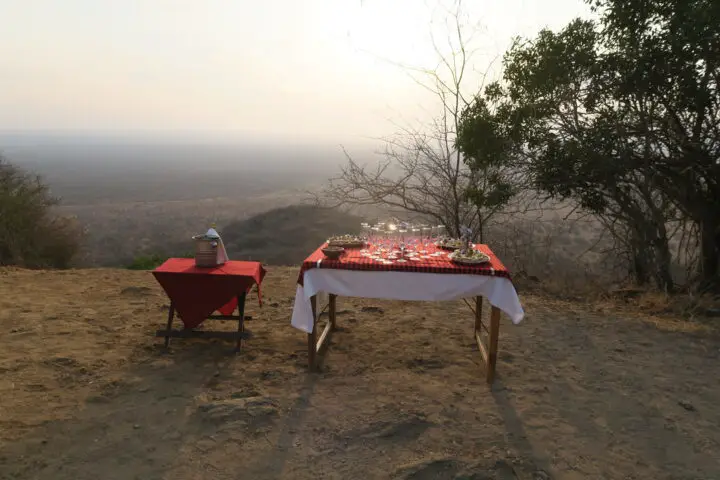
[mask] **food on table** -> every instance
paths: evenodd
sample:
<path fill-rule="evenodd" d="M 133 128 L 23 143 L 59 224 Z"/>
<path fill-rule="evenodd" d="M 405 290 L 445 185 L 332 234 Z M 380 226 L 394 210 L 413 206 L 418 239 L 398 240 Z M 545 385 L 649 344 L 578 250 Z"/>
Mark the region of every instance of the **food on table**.
<path fill-rule="evenodd" d="M 333 246 L 329 246 L 324 248 L 323 247 L 322 251 L 325 255 L 327 257 L 331 259 L 337 259 L 343 254 L 345 249 L 343 247 Z"/>
<path fill-rule="evenodd" d="M 474 250 L 468 250 L 464 252 L 457 250 L 453 252 L 448 256 L 453 262 L 461 264 L 470 265 L 477 265 L 490 262 L 490 257 L 486 254 L 480 251 L 472 249 Z"/>
<path fill-rule="evenodd" d="M 443 237 L 436 242 L 436 246 L 440 248 L 451 250 L 455 250 L 463 248 L 467 244 L 463 240 L 454 238 L 447 237 Z"/>
<path fill-rule="evenodd" d="M 364 240 L 360 237 L 356 235 L 344 234 L 346 235 L 341 235 L 331 236 L 328 240 L 328 246 L 339 246 L 347 248 L 353 248 L 362 247 L 364 244 Z"/>

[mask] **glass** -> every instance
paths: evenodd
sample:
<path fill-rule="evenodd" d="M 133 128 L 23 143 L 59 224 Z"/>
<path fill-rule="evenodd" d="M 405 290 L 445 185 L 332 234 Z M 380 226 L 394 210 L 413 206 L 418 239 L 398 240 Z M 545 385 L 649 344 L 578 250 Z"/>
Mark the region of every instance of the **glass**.
<path fill-rule="evenodd" d="M 371 237 L 370 242 L 372 247 L 376 249 L 380 240 L 380 227 L 376 225 L 371 228 Z"/>
<path fill-rule="evenodd" d="M 437 237 L 440 239 L 444 238 L 447 234 L 446 231 L 446 227 L 443 225 L 437 225 L 436 228 L 437 233 Z"/>
<path fill-rule="evenodd" d="M 411 229 L 410 246 L 413 250 L 418 250 L 418 246 L 421 242 L 421 230 L 419 227 L 415 226 Z"/>
<path fill-rule="evenodd" d="M 432 231 L 431 227 L 427 225 L 423 225 L 421 228 L 421 235 L 422 239 L 421 244 L 422 246 L 421 253 L 426 254 L 428 249 L 431 241 L 431 231 Z"/>
<path fill-rule="evenodd" d="M 370 225 L 367 223 L 362 222 L 364 223 L 361 223 L 361 237 L 365 240 L 367 241 L 370 231 Z"/>
<path fill-rule="evenodd" d="M 399 241 L 403 243 L 405 243 L 407 239 L 407 235 L 408 231 L 406 226 L 405 225 L 401 225 L 398 229 L 398 233 Z"/>

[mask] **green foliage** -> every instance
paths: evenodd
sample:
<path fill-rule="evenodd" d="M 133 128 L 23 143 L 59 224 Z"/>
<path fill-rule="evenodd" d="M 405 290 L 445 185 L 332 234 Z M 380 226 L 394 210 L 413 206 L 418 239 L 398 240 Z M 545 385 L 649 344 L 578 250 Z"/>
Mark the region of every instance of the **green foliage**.
<path fill-rule="evenodd" d="M 654 264 L 660 284 L 668 285 L 670 256 L 665 224 L 677 214 L 701 226 L 702 278 L 717 281 L 720 267 L 720 98 L 718 87 L 720 73 L 720 2 L 705 0 L 591 0 L 600 17 L 600 23 L 577 19 L 558 32 L 543 30 L 532 40 L 516 40 L 504 57 L 504 80 L 487 88 L 465 112 L 457 144 L 476 169 L 520 159 L 536 186 L 553 197 L 576 200 L 582 207 L 607 219 L 614 227 L 621 224 L 622 238 L 635 257 L 646 257 L 641 263 Z"/>
<path fill-rule="evenodd" d="M 501 96 L 501 88 L 496 84 L 488 86 L 485 96 L 477 96 L 474 102 L 462 112 L 456 139 L 456 146 L 463 155 L 464 161 L 473 174 L 474 181 L 469 182 L 466 192 L 466 199 L 475 206 L 482 217 L 489 217 L 495 212 L 509 204 L 518 191 L 515 161 L 515 148 L 517 137 L 512 119 L 513 112 L 504 104 L 497 101 Z"/>
<path fill-rule="evenodd" d="M 130 270 L 152 270 L 156 268 L 166 261 L 168 257 L 155 254 L 149 255 L 144 255 L 134 258 L 132 262 L 126 268 Z"/>
<path fill-rule="evenodd" d="M 73 219 L 60 217 L 53 215 L 52 208 L 59 202 L 50 195 L 49 189 L 38 176 L 32 175 L 12 165 L 0 156 L 0 265 L 16 265 L 33 268 L 68 268 L 79 247 L 81 230 L 77 223 Z"/>

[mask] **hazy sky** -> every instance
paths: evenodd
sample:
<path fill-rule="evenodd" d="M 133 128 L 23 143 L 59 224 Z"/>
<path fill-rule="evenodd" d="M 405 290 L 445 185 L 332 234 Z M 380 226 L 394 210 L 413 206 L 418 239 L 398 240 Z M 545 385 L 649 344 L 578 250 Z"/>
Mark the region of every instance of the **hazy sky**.
<path fill-rule="evenodd" d="M 442 38 L 443 25 L 436 0 L 0 0 L 0 130 L 196 131 L 216 135 L 248 135 L 348 141 L 391 133 L 396 127 L 389 121 L 401 122 L 431 114 L 435 107 L 433 101 L 393 62 L 429 67 L 437 60 L 428 39 L 432 20 L 435 32 Z M 485 71 L 491 58 L 503 53 L 513 35 L 532 36 L 542 27 L 559 28 L 576 16 L 586 16 L 588 9 L 581 0 L 465 0 L 470 19 L 482 28 L 474 45 L 480 49 L 475 68 Z"/>

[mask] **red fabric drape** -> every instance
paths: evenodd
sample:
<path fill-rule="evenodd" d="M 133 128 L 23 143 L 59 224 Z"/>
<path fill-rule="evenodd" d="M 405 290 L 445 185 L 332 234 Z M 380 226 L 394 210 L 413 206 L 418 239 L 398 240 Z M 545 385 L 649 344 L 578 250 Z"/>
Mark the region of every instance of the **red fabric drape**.
<path fill-rule="evenodd" d="M 251 289 L 253 285 L 258 285 L 258 298 L 260 299 L 260 287 L 266 271 L 259 262 L 230 261 L 218 267 L 210 268 L 197 268 L 193 259 L 170 258 L 152 273 L 167 294 L 181 318 L 186 328 L 195 328 L 216 310 L 226 315 L 231 315 L 237 306 L 237 297 Z"/>

